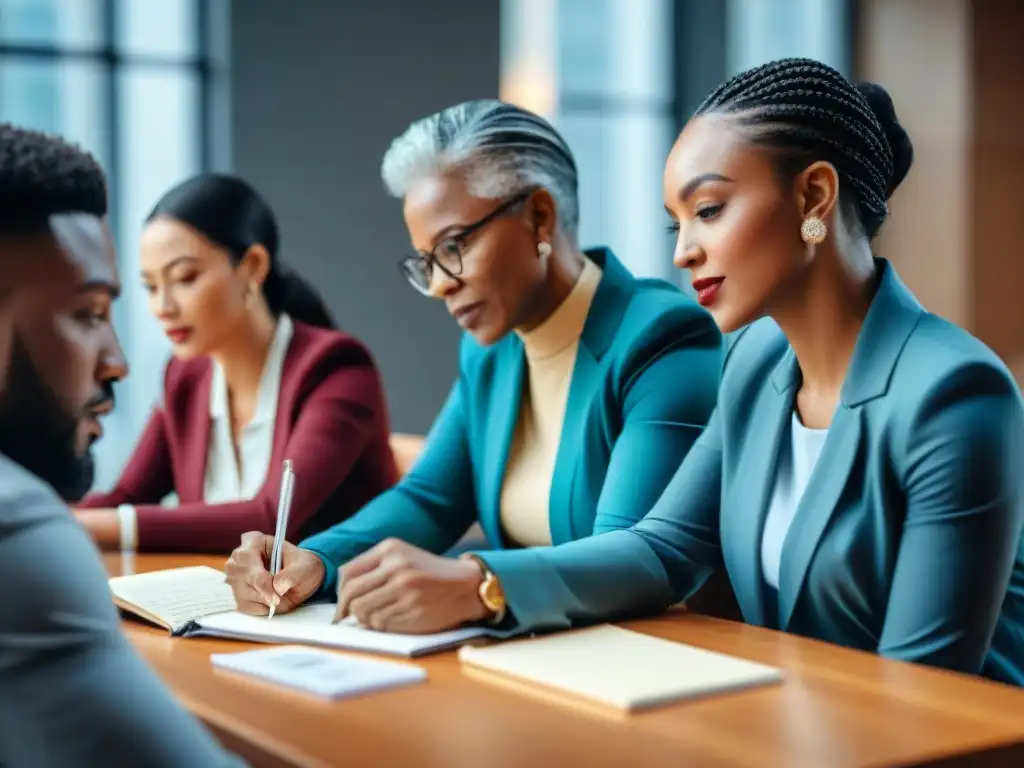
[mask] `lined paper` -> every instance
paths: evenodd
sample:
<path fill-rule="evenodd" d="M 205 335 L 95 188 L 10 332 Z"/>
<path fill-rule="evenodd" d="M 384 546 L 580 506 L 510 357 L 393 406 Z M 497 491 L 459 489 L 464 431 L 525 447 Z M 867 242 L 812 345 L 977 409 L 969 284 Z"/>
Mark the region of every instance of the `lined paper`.
<path fill-rule="evenodd" d="M 214 614 L 235 610 L 236 605 L 231 588 L 225 581 L 224 573 L 207 566 L 195 566 L 110 578 L 109 583 L 114 597 L 155 617 L 175 631 L 189 622 Z"/>

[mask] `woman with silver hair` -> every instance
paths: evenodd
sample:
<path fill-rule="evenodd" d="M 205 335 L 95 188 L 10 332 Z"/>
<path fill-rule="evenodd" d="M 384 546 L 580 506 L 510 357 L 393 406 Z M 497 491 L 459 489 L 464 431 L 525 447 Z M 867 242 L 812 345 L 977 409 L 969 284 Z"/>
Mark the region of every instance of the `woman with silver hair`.
<path fill-rule="evenodd" d="M 577 168 L 566 142 L 544 118 L 503 102 L 489 100 L 462 103 L 416 122 L 390 146 L 381 170 L 388 192 L 404 201 L 404 215 L 416 253 L 400 262 L 405 276 L 419 293 L 442 301 L 464 330 L 457 381 L 433 427 L 420 460 L 408 476 L 348 520 L 285 551 L 283 567 L 273 580 L 265 567 L 270 537 L 250 535 L 228 562 L 227 572 L 241 610 L 260 614 L 287 611 L 311 597 L 338 589 L 339 616 L 350 614 L 374 629 L 424 633 L 475 621 L 503 622 L 505 608 L 481 559 L 442 557 L 477 520 L 494 548 L 544 547 L 632 525 L 652 506 L 702 430 L 714 407 L 724 349 L 721 336 L 709 315 L 667 282 L 635 279 L 608 249 L 582 250 L 577 241 Z"/>

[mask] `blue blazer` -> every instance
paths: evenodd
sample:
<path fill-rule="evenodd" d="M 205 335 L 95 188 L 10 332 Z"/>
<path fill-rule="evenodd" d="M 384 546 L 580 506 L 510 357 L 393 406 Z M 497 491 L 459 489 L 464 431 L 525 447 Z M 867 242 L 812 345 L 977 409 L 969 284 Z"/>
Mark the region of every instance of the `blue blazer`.
<path fill-rule="evenodd" d="M 714 568 L 725 566 L 746 621 L 893 657 L 1024 684 L 1024 410 L 1017 385 L 996 355 L 965 331 L 923 310 L 886 262 L 879 260 L 880 284 L 856 344 L 834 420 L 783 547 L 776 611 L 763 580 L 760 552 L 764 523 L 775 479 L 780 440 L 786 438 L 801 377 L 792 349 L 772 320 L 760 320 L 735 338 L 727 355 L 716 413 L 656 506 L 634 527 L 560 547 L 514 552 L 479 553 L 499 577 L 511 610 L 509 633 L 657 612 L 695 592 Z"/>
<path fill-rule="evenodd" d="M 553 542 L 559 544 L 634 524 L 655 502 L 702 431 L 714 409 L 725 348 L 721 335 L 709 314 L 667 282 L 635 279 L 608 249 L 588 251 L 588 256 L 604 270 L 583 330 L 571 381 L 550 493 L 550 524 Z M 432 428 L 420 459 L 405 478 L 350 518 L 300 544 L 321 556 L 330 575 L 324 589 L 334 589 L 337 567 L 385 538 L 398 538 L 435 553 L 445 553 L 478 520 L 492 547 L 505 548 L 499 506 L 507 459 L 518 416 L 526 366 L 522 341 L 512 333 L 490 347 L 479 346 L 467 333 L 461 342 L 459 377 Z"/>

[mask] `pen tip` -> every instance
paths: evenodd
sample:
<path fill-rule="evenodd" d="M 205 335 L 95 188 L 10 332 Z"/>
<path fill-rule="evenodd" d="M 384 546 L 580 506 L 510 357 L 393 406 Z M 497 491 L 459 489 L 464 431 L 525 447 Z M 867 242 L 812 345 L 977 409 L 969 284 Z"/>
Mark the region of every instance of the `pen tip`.
<path fill-rule="evenodd" d="M 284 469 L 287 471 L 292 471 L 292 464 L 291 460 L 286 459 L 284 462 Z"/>

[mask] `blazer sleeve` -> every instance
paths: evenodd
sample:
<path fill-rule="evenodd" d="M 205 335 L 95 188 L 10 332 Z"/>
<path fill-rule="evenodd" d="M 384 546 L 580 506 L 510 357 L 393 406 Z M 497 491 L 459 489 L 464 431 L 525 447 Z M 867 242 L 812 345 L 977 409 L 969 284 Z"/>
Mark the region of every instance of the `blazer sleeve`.
<path fill-rule="evenodd" d="M 87 534 L 55 502 L 53 508 L 21 509 L 21 516 L 40 520 L 14 535 L 0 537 L 0 558 L 4 573 L 15 577 L 17 585 L 0 602 L 0 762 L 4 766 L 45 766 L 142 765 L 156 767 L 243 765 L 224 751 L 208 732 L 183 709 L 121 634 L 117 613 L 109 597 L 106 573 Z"/>
<path fill-rule="evenodd" d="M 656 613 L 691 596 L 720 564 L 719 517 L 722 469 L 721 430 L 717 409 L 653 508 L 636 525 L 553 547 L 475 552 L 498 577 L 506 597 L 508 612 L 499 632 L 506 637 L 531 631 L 567 628 L 578 623 L 623 619 L 631 616 Z"/>
<path fill-rule="evenodd" d="M 940 380 L 917 407 L 908 432 L 904 483 L 907 505 L 885 620 L 878 650 L 880 655 L 976 674 L 980 673 L 1001 612 L 1024 527 L 1024 413 L 1017 387 L 1007 373 L 988 362 L 963 366 Z"/>
<path fill-rule="evenodd" d="M 472 463 L 466 428 L 463 390 L 464 384 L 460 376 L 428 434 L 423 452 L 412 470 L 393 488 L 383 493 L 350 518 L 302 542 L 300 546 L 318 555 L 325 563 L 327 575 L 322 591 L 329 594 L 336 589 L 337 569 L 347 561 L 387 538 L 398 538 L 431 552 L 442 553 L 455 544 L 477 518 Z"/>
<path fill-rule="evenodd" d="M 349 357 L 334 360 L 335 368 L 324 376 L 305 399 L 285 447 L 285 455 L 291 460 L 297 477 L 287 533 L 290 538 L 314 515 L 346 479 L 379 422 L 384 405 L 379 376 L 367 353 L 360 348 L 357 361 Z M 228 551 L 237 545 L 242 534 L 248 531 L 274 532 L 281 479 L 279 472 L 269 471 L 266 482 L 258 495 L 251 500 L 219 504 L 186 503 L 172 509 L 152 505 L 136 507 L 139 548 L 151 551 Z"/>
<path fill-rule="evenodd" d="M 174 490 L 173 471 L 167 434 L 167 414 L 162 403 L 154 408 L 140 437 L 121 475 L 111 490 L 107 492 L 89 494 L 78 506 L 86 508 L 97 508 L 116 507 L 122 504 L 157 504 Z"/>
<path fill-rule="evenodd" d="M 724 352 L 722 337 L 710 319 L 702 314 L 687 328 L 679 329 L 653 354 L 648 354 L 628 383 L 622 402 L 622 428 L 615 442 L 597 506 L 593 533 L 598 534 L 635 525 L 653 507 L 704 429 L 715 406 Z"/>

